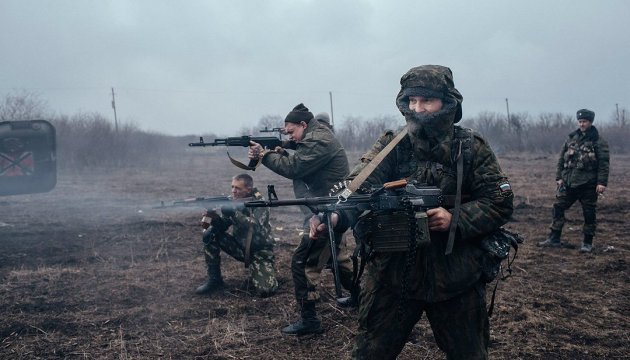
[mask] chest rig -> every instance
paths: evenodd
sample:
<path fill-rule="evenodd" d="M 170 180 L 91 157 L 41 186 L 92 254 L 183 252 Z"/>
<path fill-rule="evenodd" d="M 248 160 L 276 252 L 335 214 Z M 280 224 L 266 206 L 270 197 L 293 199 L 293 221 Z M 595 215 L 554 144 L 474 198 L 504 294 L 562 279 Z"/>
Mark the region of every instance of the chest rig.
<path fill-rule="evenodd" d="M 589 171 L 595 170 L 598 165 L 596 151 L 596 143 L 586 136 L 581 138 L 579 134 L 574 135 L 567 143 L 567 149 L 564 155 L 564 169 L 577 169 Z"/>
<path fill-rule="evenodd" d="M 451 198 L 450 204 L 445 202 L 444 206 L 455 206 L 453 223 L 457 224 L 458 204 L 462 200 L 452 196 L 457 193 L 458 183 L 461 190 L 462 179 L 457 176 L 458 171 L 457 167 L 458 161 L 461 155 L 462 177 L 467 177 L 470 172 L 473 154 L 472 150 L 473 136 L 471 130 L 455 126 L 450 152 L 451 159 L 450 164 L 444 164 L 437 162 L 418 158 L 414 153 L 411 141 L 407 137 L 397 145 L 392 155 L 396 156 L 396 167 L 393 179 L 405 179 L 409 182 L 424 186 L 434 186 L 442 190 L 443 194 L 451 195 L 444 198 Z M 423 211 L 414 211 L 410 206 L 391 212 L 383 212 L 375 211 L 368 216 L 359 220 L 355 228 L 356 236 L 363 238 L 370 252 L 406 252 L 415 253 L 416 248 L 430 244 L 430 239 L 427 214 Z M 451 245 L 446 253 L 450 253 Z M 454 224 L 452 237 L 456 226 Z"/>

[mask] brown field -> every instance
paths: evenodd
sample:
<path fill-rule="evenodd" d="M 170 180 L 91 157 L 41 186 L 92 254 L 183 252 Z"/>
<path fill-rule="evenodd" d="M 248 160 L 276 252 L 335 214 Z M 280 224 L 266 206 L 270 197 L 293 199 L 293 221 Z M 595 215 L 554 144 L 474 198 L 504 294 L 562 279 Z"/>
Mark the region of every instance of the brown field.
<path fill-rule="evenodd" d="M 295 208 L 271 209 L 275 234 L 280 287 L 278 295 L 263 299 L 249 295 L 244 265 L 224 256 L 223 267 L 227 288 L 210 296 L 195 296 L 193 291 L 205 278 L 199 224 L 201 209 L 183 208 L 166 211 L 151 209 L 162 200 L 228 193 L 230 177 L 238 172 L 221 152 L 193 151 L 177 161 L 153 170 L 130 168 L 85 173 L 60 172 L 58 186 L 50 193 L 0 197 L 0 359 L 70 358 L 75 359 L 344 359 L 350 356 L 356 325 L 356 311 L 336 308 L 330 271 L 325 271 L 322 287 L 323 301 L 318 307 L 326 333 L 298 338 L 282 336 L 279 330 L 297 317 L 289 266 L 292 250 L 297 243 L 300 218 Z M 609 190 L 599 202 L 598 229 L 593 254 L 580 254 L 577 250 L 563 249 L 544 250 L 534 245 L 547 235 L 555 186 L 553 176 L 556 157 L 534 157 L 530 155 L 501 157 L 502 166 L 510 176 L 516 196 L 514 218 L 507 226 L 526 236 L 513 267 L 514 277 L 499 283 L 495 311 L 491 321 L 491 359 L 630 359 L 630 288 L 628 274 L 630 194 L 630 158 L 613 155 Z M 435 344 L 426 319 L 420 321 L 399 359 L 444 359 Z M 254 173 L 259 188 L 264 192 L 266 184 L 275 183 L 281 198 L 291 197 L 290 182 L 263 168 Z M 577 246 L 581 240 L 581 211 L 576 204 L 568 214 L 569 221 L 562 237 Z"/>

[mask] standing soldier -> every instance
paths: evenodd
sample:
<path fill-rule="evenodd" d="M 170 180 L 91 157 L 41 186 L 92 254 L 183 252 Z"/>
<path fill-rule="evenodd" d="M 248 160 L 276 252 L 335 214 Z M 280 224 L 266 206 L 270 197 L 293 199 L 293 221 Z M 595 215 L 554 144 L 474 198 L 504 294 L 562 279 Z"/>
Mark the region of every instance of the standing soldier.
<path fill-rule="evenodd" d="M 307 197 L 328 196 L 330 189 L 348 175 L 349 167 L 345 150 L 328 127 L 315 120 L 313 114 L 302 104 L 298 104 L 285 118 L 285 132 L 296 144 L 295 151 L 289 154 L 281 148 L 271 150 L 262 148 L 259 144 L 252 142 L 249 152 L 250 159 L 261 159 L 261 163 L 277 174 L 293 180 L 294 193 L 297 198 Z M 320 297 L 316 287 L 321 271 L 330 258 L 329 241 L 312 242 L 309 238 L 309 226 L 308 221 L 313 214 L 307 209 L 303 208 L 306 217 L 303 225 L 304 233 L 292 257 L 291 269 L 294 283 L 296 301 L 302 314 L 298 321 L 282 329 L 283 333 L 289 335 L 301 335 L 322 332 L 321 322 L 316 313 L 315 305 Z M 337 257 L 342 285 L 352 291 L 352 263 L 348 255 L 343 232 L 335 235 L 338 246 Z"/>
<path fill-rule="evenodd" d="M 245 267 L 250 267 L 249 280 L 258 296 L 265 297 L 273 295 L 278 287 L 274 265 L 274 242 L 269 221 L 269 208 L 260 208 L 236 210 L 227 205 L 222 207 L 221 216 L 214 210 L 208 210 L 203 217 L 211 219 L 209 223 L 202 221 L 206 228 L 203 233 L 203 238 L 208 277 L 207 281 L 196 289 L 196 294 L 208 294 L 224 286 L 220 265 L 221 261 L 220 254 L 221 250 L 237 260 L 245 263 Z M 231 192 L 232 200 L 246 201 L 263 199 L 263 197 L 254 186 L 252 177 L 247 174 L 241 174 L 233 177 L 231 185 Z"/>
<path fill-rule="evenodd" d="M 567 246 L 561 242 L 561 234 L 565 221 L 565 212 L 578 200 L 581 204 L 584 218 L 583 233 L 583 240 L 580 252 L 591 252 L 593 239 L 596 228 L 596 206 L 598 195 L 603 194 L 607 187 L 609 171 L 609 151 L 607 143 L 592 124 L 596 115 L 593 111 L 586 109 L 577 110 L 578 129 L 570 134 L 562 148 L 557 165 L 556 176 L 557 189 L 556 200 L 553 206 L 553 218 L 550 235 L 547 240 L 538 243 L 539 246 L 552 247 Z"/>
<path fill-rule="evenodd" d="M 482 265 L 485 254 L 479 245 L 481 239 L 507 222 L 513 211 L 513 194 L 509 183 L 488 143 L 475 132 L 455 125 L 462 117 L 462 96 L 454 86 L 451 69 L 443 66 L 425 65 L 410 69 L 400 80 L 401 88 L 395 101 L 406 122 L 406 127 L 398 136 L 388 130 L 361 159 L 361 163 L 352 171 L 350 178 L 357 177 L 390 142 L 400 141 L 366 179 L 365 188 L 381 186 L 385 183 L 402 179 L 439 188 L 445 196 L 466 199 L 462 204 L 456 200 L 453 209 L 434 208 L 417 218 L 417 227 L 401 220 L 410 216 L 404 211 L 383 213 L 377 210 L 361 215 L 357 223 L 358 211 L 343 211 L 332 217 L 338 231 L 354 224 L 355 235 L 365 234 L 361 240 L 366 247 L 367 262 L 359 308 L 359 323 L 353 357 L 359 359 L 395 359 L 403 348 L 416 323 L 425 312 L 438 345 L 447 355 L 447 359 L 486 359 L 489 339 L 489 322 L 485 299 L 485 284 L 489 279 L 484 277 Z M 408 251 L 386 251 L 368 250 L 387 247 L 388 241 L 404 239 L 409 243 Z M 311 236 L 316 237 L 326 227 L 316 218 L 311 218 Z M 428 234 L 417 229 L 429 227 Z M 384 222 L 393 226 L 378 226 Z M 416 237 L 423 237 L 419 245 Z"/>

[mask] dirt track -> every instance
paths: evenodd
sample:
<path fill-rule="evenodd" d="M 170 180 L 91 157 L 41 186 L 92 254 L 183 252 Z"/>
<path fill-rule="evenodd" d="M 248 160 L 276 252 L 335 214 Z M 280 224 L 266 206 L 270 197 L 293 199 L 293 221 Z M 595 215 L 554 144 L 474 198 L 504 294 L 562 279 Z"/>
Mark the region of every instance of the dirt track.
<path fill-rule="evenodd" d="M 58 186 L 50 193 L 0 198 L 0 348 L 0 358 L 23 359 L 47 358 L 150 359 L 154 358 L 245 359 L 348 359 L 352 347 L 357 312 L 334 307 L 331 273 L 325 271 L 322 303 L 318 305 L 326 333 L 298 338 L 281 336 L 279 329 L 297 317 L 289 269 L 292 250 L 297 243 L 299 218 L 294 208 L 272 209 L 272 223 L 278 243 L 276 248 L 280 287 L 278 295 L 263 300 L 249 295 L 244 266 L 224 256 L 223 267 L 227 289 L 208 297 L 194 296 L 193 289 L 205 279 L 198 221 L 201 209 L 154 210 L 159 201 L 228 192 L 229 179 L 237 172 L 222 155 L 208 157 L 195 152 L 173 165 L 153 170 L 128 169 L 86 174 L 60 172 Z M 594 253 L 585 255 L 569 249 L 542 250 L 534 244 L 547 235 L 554 189 L 553 170 L 556 158 L 504 157 L 500 163 L 511 178 L 516 195 L 514 221 L 507 225 L 527 237 L 514 264 L 514 277 L 499 284 L 495 313 L 491 320 L 491 359 L 630 359 L 630 283 L 628 279 L 630 194 L 630 158 L 612 155 L 610 189 L 600 201 Z M 444 359 L 436 347 L 426 320 L 421 320 L 399 359 Z M 275 183 L 281 198 L 291 197 L 290 183 L 262 168 L 253 174 L 263 193 L 267 183 Z M 581 213 L 577 204 L 570 212 L 564 238 L 579 246 L 581 235 Z"/>

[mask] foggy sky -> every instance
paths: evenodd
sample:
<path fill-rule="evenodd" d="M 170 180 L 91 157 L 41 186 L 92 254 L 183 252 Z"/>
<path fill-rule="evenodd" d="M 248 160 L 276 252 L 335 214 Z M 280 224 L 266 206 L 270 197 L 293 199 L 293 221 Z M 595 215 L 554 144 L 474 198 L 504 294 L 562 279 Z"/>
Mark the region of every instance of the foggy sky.
<path fill-rule="evenodd" d="M 346 116 L 370 117 L 397 113 L 394 101 L 401 75 L 414 65 L 443 64 L 453 69 L 456 86 L 464 96 L 464 119 L 485 111 L 505 113 L 507 97 L 511 113 L 561 112 L 571 114 L 584 106 L 597 112 L 597 120 L 611 118 L 616 105 L 630 109 L 630 28 L 629 24 L 630 0 L 488 1 L 283 0 L 229 1 L 108 0 L 92 1 L 66 0 L 0 0 L 0 96 L 20 89 L 37 93 L 55 113 L 70 115 L 80 112 L 97 112 L 113 120 L 111 88 L 115 89 L 118 121 L 136 124 L 143 129 L 177 135 L 211 132 L 226 134 L 235 133 L 244 125 L 254 126 L 263 115 L 284 115 L 301 101 L 314 112 L 330 111 L 329 90 L 333 94 L 335 122 L 340 123 Z"/>

